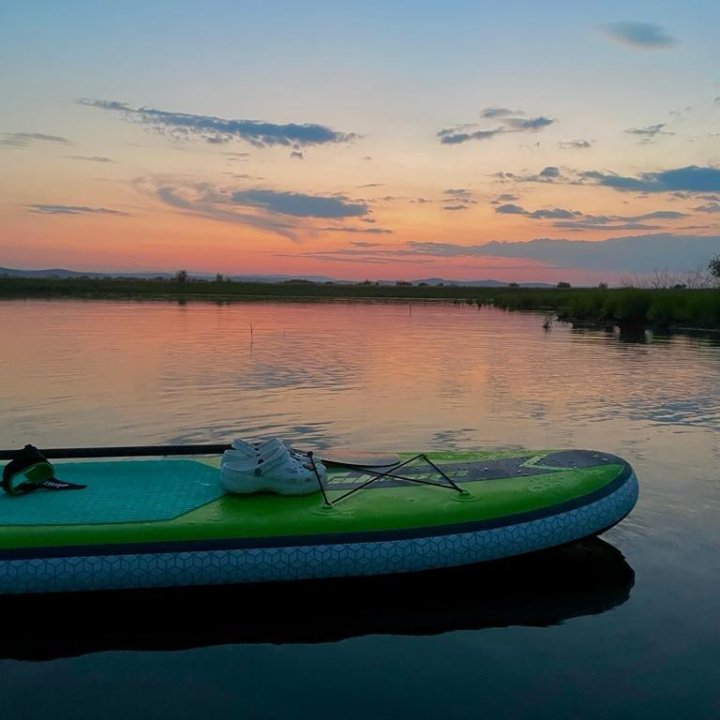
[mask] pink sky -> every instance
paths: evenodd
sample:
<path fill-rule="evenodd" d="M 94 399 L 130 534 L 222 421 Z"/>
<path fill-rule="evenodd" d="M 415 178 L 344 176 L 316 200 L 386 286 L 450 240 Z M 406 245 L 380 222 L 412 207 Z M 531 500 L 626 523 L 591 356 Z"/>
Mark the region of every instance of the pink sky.
<path fill-rule="evenodd" d="M 378 39 L 404 20 L 390 8 L 380 22 L 371 5 L 359 12 L 378 34 L 316 43 L 309 28 L 326 25 L 328 39 L 351 19 L 343 14 L 284 22 L 260 10 L 242 16 L 243 43 L 233 43 L 220 20 L 175 12 L 173 3 L 135 18 L 135 10 L 96 9 L 82 19 L 105 27 L 111 46 L 82 31 L 78 9 L 54 7 L 9 10 L 0 37 L 9 57 L 0 87 L 0 267 L 107 271 L 191 271 L 230 274 L 277 273 L 355 279 L 413 279 L 436 276 L 449 279 L 613 283 L 630 274 L 695 271 L 720 251 L 720 85 L 707 69 L 717 66 L 718 47 L 707 20 L 677 31 L 649 22 L 617 24 L 600 9 L 570 14 L 561 3 L 550 2 L 535 19 L 527 9 L 520 24 L 511 7 L 487 16 L 468 3 L 462 16 L 422 9 L 412 19 L 417 34 L 398 36 L 390 46 Z M 550 40 L 565 48 L 564 62 L 545 51 Z M 556 19 L 541 37 L 533 29 L 552 15 Z M 549 248 L 538 239 L 566 240 Z M 431 30 L 436 44 L 419 42 Z M 187 38 L 199 53 L 185 54 Z M 577 241 L 598 243 L 592 252 Z"/>

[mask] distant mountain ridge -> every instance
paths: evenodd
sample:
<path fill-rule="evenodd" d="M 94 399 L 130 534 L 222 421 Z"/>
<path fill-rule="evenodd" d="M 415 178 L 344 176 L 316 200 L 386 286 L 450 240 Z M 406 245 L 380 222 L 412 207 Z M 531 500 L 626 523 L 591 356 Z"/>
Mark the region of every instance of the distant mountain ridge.
<path fill-rule="evenodd" d="M 103 273 L 81 272 L 63 269 L 54 269 L 32 270 L 4 268 L 0 266 L 0 276 L 13 277 L 40 278 L 47 278 L 54 277 L 61 278 L 84 277 L 102 277 L 107 275 Z"/>
<path fill-rule="evenodd" d="M 78 271 L 60 268 L 33 270 L 0 267 L 0 277 L 47 278 L 69 279 L 86 277 L 93 278 L 172 279 L 176 273 L 172 272 L 104 272 Z M 229 275 L 224 277 L 236 282 L 279 283 L 298 280 L 320 283 L 352 284 L 357 281 L 339 280 L 328 276 L 308 275 L 266 274 L 254 274 L 252 275 Z M 423 284 L 431 286 L 448 285 L 479 287 L 505 287 L 510 283 L 493 279 L 471 280 L 452 280 L 435 277 L 407 281 L 414 285 Z M 188 278 L 198 280 L 213 280 L 216 274 L 188 272 Z M 522 287 L 553 287 L 547 283 L 517 283 Z M 381 280 L 377 283 L 384 285 L 394 285 L 399 281 L 393 280 Z"/>
<path fill-rule="evenodd" d="M 492 279 L 472 280 L 451 280 L 440 278 L 426 278 L 412 281 L 415 284 L 423 283 L 429 285 L 458 285 L 476 287 L 507 287 L 511 282 L 501 281 Z M 522 287 L 554 287 L 554 285 L 548 283 L 534 282 L 528 282 L 526 283 L 516 283 Z"/>
<path fill-rule="evenodd" d="M 73 278 L 97 278 L 172 279 L 177 274 L 174 272 L 161 271 L 155 272 L 144 271 L 136 272 L 110 272 L 78 271 L 61 268 L 43 269 L 39 270 L 17 269 L 0 267 L 0 276 L 35 278 L 49 278 L 53 277 L 62 279 Z M 277 274 L 257 275 L 227 276 L 232 280 L 238 281 L 273 282 L 282 282 L 292 279 L 303 279 L 315 282 L 322 282 L 331 281 L 331 278 L 323 276 L 300 276 Z M 212 280 L 216 277 L 216 273 L 208 273 L 188 272 L 188 278 L 196 280 Z"/>

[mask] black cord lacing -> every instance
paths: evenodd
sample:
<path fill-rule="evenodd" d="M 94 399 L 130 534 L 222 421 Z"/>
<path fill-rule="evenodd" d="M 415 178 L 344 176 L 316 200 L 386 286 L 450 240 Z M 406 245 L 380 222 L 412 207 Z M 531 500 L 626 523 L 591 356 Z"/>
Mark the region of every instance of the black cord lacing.
<path fill-rule="evenodd" d="M 330 506 L 333 504 L 329 499 L 318 470 L 315 463 L 314 459 L 314 455 L 313 451 L 308 451 L 307 455 L 310 462 L 319 486 L 323 496 L 325 505 Z"/>
<path fill-rule="evenodd" d="M 421 453 L 402 462 L 387 470 L 377 470 L 362 466 L 361 471 L 372 476 L 360 485 L 335 498 L 330 500 L 317 469 L 311 451 L 308 454 L 320 488 L 326 506 L 333 506 L 353 494 L 365 488 L 378 480 L 385 478 L 391 478 L 413 483 L 432 486 L 455 491 L 460 494 L 466 494 L 464 490 L 457 485 L 445 472 L 428 458 L 426 454 Z M 436 471 L 448 484 L 397 474 L 397 470 L 419 459 L 422 459 Z M 358 465 L 332 461 L 326 462 L 327 465 L 350 468 L 357 470 Z"/>

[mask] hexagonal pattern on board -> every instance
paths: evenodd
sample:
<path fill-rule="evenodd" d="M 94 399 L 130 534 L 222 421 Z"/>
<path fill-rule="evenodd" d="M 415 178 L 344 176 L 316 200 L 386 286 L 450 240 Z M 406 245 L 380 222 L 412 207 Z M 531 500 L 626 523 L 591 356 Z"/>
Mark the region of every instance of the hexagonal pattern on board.
<path fill-rule="evenodd" d="M 227 550 L 215 550 L 0 561 L 0 593 L 17 593 L 112 589 L 273 581 L 407 572 L 474 563 L 530 552 L 562 544 L 591 535 L 616 523 L 632 509 L 638 497 L 638 485 L 634 474 L 615 492 L 595 502 L 560 514 L 505 527 L 423 538 L 370 542 Z"/>

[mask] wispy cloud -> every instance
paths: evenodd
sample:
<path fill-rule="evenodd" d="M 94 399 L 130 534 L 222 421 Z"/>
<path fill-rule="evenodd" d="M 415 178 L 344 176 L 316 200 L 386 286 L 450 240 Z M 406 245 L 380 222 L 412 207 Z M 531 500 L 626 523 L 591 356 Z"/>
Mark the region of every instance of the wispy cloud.
<path fill-rule="evenodd" d="M 541 209 L 533 211 L 529 211 L 516 204 L 506 204 L 495 207 L 495 212 L 499 214 L 505 214 L 522 215 L 534 219 L 568 219 L 583 215 L 580 211 L 570 211 L 562 208 L 546 209 Z"/>
<path fill-rule="evenodd" d="M 472 132 L 459 131 L 457 128 L 448 128 L 438 131 L 437 135 L 441 140 L 441 144 L 461 144 L 473 140 L 487 140 L 503 132 L 503 128 L 498 128 L 490 130 L 479 130 Z"/>
<path fill-rule="evenodd" d="M 222 173 L 236 179 L 249 180 L 262 180 L 266 179 L 262 176 L 259 176 L 247 173 L 236 173 L 229 171 L 225 171 Z"/>
<path fill-rule="evenodd" d="M 72 155 L 67 156 L 67 158 L 76 160 L 93 162 L 102 163 L 113 163 L 116 162 L 107 157 L 101 156 L 90 156 Z"/>
<path fill-rule="evenodd" d="M 310 233 L 323 231 L 313 223 L 317 219 L 332 220 L 356 218 L 363 222 L 370 211 L 366 204 L 352 201 L 342 195 L 314 195 L 260 188 L 238 190 L 233 188 L 221 187 L 205 182 L 193 182 L 171 178 L 144 178 L 136 181 L 135 185 L 139 191 L 152 194 L 165 204 L 185 212 L 223 222 L 244 225 L 269 231 L 295 241 L 302 238 L 300 231 Z"/>
<path fill-rule="evenodd" d="M 49 204 L 34 204 L 27 206 L 30 212 L 42 214 L 65 215 L 101 215 L 128 216 L 130 213 L 99 207 L 80 206 Z"/>
<path fill-rule="evenodd" d="M 444 195 L 448 196 L 451 198 L 470 204 L 477 204 L 473 192 L 465 188 L 452 188 L 444 191 Z"/>
<path fill-rule="evenodd" d="M 349 202 L 345 196 L 321 196 L 264 189 L 251 189 L 233 192 L 229 196 L 231 202 L 236 205 L 259 208 L 274 213 L 299 217 L 330 218 L 358 217 L 369 213 L 369 208 L 366 204 Z"/>
<path fill-rule="evenodd" d="M 480 112 L 480 118 L 487 120 L 496 120 L 501 124 L 494 128 L 486 129 L 480 128 L 473 122 L 439 130 L 437 134 L 441 143 L 455 145 L 474 140 L 488 140 L 496 136 L 507 133 L 528 132 L 536 132 L 556 122 L 556 120 L 543 116 L 527 118 L 522 111 L 513 111 L 506 108 L 496 107 L 489 107 Z"/>
<path fill-rule="evenodd" d="M 468 209 L 472 205 L 478 204 L 472 192 L 464 188 L 452 188 L 444 191 L 445 200 L 448 204 L 444 205 L 443 209 L 447 211 L 460 211 Z"/>
<path fill-rule="evenodd" d="M 536 131 L 552 124 L 557 121 L 543 116 L 532 118 L 506 118 L 501 121 L 505 126 L 506 131 L 522 132 L 527 131 Z"/>
<path fill-rule="evenodd" d="M 659 229 L 659 226 L 647 225 L 646 221 L 675 220 L 687 217 L 686 213 L 675 211 L 657 211 L 635 215 L 624 216 L 620 215 L 596 215 L 586 214 L 580 211 L 560 208 L 541 209 L 530 211 L 516 204 L 506 204 L 495 207 L 496 214 L 519 215 L 535 220 L 554 220 L 553 227 L 576 230 L 595 229 L 601 228 L 605 230 L 650 230 Z"/>
<path fill-rule="evenodd" d="M 659 211 L 633 216 L 625 216 L 587 215 L 580 213 L 575 219 L 563 220 L 554 223 L 553 227 L 560 229 L 568 229 L 573 231 L 588 230 L 621 231 L 647 231 L 663 229 L 663 225 L 651 224 L 647 221 L 675 220 L 687 217 L 685 213 L 666 211 Z"/>
<path fill-rule="evenodd" d="M 650 142 L 660 135 L 671 136 L 675 134 L 675 133 L 664 130 L 666 123 L 660 123 L 640 128 L 631 128 L 624 131 L 625 133 L 640 137 L 640 142 L 645 144 Z"/>
<path fill-rule="evenodd" d="M 592 170 L 582 171 L 563 169 L 553 166 L 547 166 L 538 173 L 528 173 L 522 174 L 500 171 L 492 175 L 501 183 L 549 183 L 579 185 L 597 185 L 620 191 L 628 191 L 644 193 L 656 193 L 667 192 L 675 195 L 679 193 L 694 194 L 720 191 L 720 168 L 711 166 L 689 166 L 659 171 L 642 173 L 638 176 L 624 176 L 613 172 Z"/>
<path fill-rule="evenodd" d="M 669 268 L 675 271 L 691 270 L 707 264 L 708 260 L 716 254 L 720 236 L 659 233 L 630 236 L 618 236 L 600 241 L 576 241 L 565 239 L 539 238 L 526 242 L 492 242 L 474 245 L 428 241 L 412 241 L 400 246 L 365 245 L 361 244 L 305 255 L 319 260 L 328 261 L 341 259 L 354 262 L 390 263 L 401 260 L 405 263 L 421 263 L 429 258 L 466 258 L 467 260 L 504 257 L 511 261 L 515 269 L 522 260 L 534 263 L 528 267 L 537 267 L 538 263 L 551 267 L 612 272 L 624 275 L 631 273 L 648 273 Z"/>
<path fill-rule="evenodd" d="M 604 26 L 602 30 L 611 40 L 637 49 L 658 49 L 671 47 L 676 41 L 657 25 L 643 22 L 616 22 Z"/>
<path fill-rule="evenodd" d="M 511 117 L 521 115 L 523 115 L 522 111 L 514 111 L 507 108 L 497 107 L 488 107 L 480 112 L 480 117 L 486 119 L 493 119 Z"/>
<path fill-rule="evenodd" d="M 416 265 L 423 273 L 429 257 L 434 257 L 430 254 L 410 248 L 393 249 L 366 247 L 344 247 L 331 250 L 316 252 L 305 252 L 301 256 L 322 262 L 336 262 L 340 260 L 347 263 L 382 265 L 396 264 L 400 259 L 404 266 Z M 540 264 L 536 261 L 525 262 L 513 259 L 501 264 L 496 259 L 493 263 L 493 269 L 497 270 L 508 269 L 516 271 L 523 269 L 532 269 L 537 270 Z M 297 252 L 291 255 L 286 253 L 274 253 L 274 257 L 292 257 L 297 259 Z"/>
<path fill-rule="evenodd" d="M 404 253 L 380 250 L 376 250 L 372 247 L 344 247 L 320 252 L 315 251 L 302 253 L 302 257 L 321 262 L 336 262 L 341 259 L 344 263 L 356 263 L 365 266 L 369 264 L 378 265 L 395 263 L 400 256 L 404 263 L 422 265 L 424 261 L 422 257 L 413 257 L 412 253 L 406 252 Z M 297 253 L 290 254 L 286 253 L 273 253 L 273 257 L 290 257 L 297 259 Z"/>
<path fill-rule="evenodd" d="M 338 233 L 361 234 L 374 234 L 378 235 L 383 234 L 393 234 L 392 230 L 381 228 L 364 228 L 348 227 L 326 227 L 320 228 L 321 231 Z"/>
<path fill-rule="evenodd" d="M 0 145 L 15 147 L 26 147 L 37 142 L 45 142 L 69 145 L 73 144 L 68 139 L 58 136 L 39 133 L 27 133 L 23 132 L 17 133 L 10 133 L 4 132 L 0 137 Z"/>
<path fill-rule="evenodd" d="M 540 238 L 527 242 L 493 242 L 482 245 L 464 246 L 436 243 L 411 243 L 423 252 L 455 257 L 470 256 L 495 256 L 534 259 L 559 267 L 611 271 L 622 273 L 642 273 L 667 268 L 678 270 L 692 269 L 705 264 L 717 251 L 720 236 L 679 235 L 663 233 L 645 235 L 616 237 L 601 241 L 573 241 L 565 239 Z"/>
<path fill-rule="evenodd" d="M 602 230 L 606 232 L 633 231 L 644 231 L 646 232 L 660 230 L 664 229 L 662 225 L 634 222 L 611 222 L 601 223 L 591 218 L 590 220 L 574 220 L 560 221 L 553 224 L 554 228 L 567 230 L 575 232 L 590 230 Z"/>
<path fill-rule="evenodd" d="M 712 214 L 720 213 L 720 202 L 711 202 L 694 208 L 692 209 L 696 211 L 700 212 Z"/>
<path fill-rule="evenodd" d="M 240 212 L 233 207 L 228 191 L 219 190 L 208 183 L 157 180 L 153 179 L 139 179 L 134 183 L 140 191 L 150 192 L 166 205 L 191 214 L 227 223 L 233 223 L 257 228 L 274 233 L 294 241 L 297 241 L 296 226 L 269 213 L 260 213 Z"/>
<path fill-rule="evenodd" d="M 545 166 L 539 173 L 521 174 L 510 172 L 500 171 L 492 174 L 493 177 L 502 182 L 522 182 L 543 183 L 566 182 L 570 182 L 569 178 L 565 177 L 559 167 L 555 166 Z"/>
<path fill-rule="evenodd" d="M 579 149 L 588 149 L 592 146 L 592 142 L 587 140 L 580 139 L 578 140 L 562 141 L 558 143 L 559 147 L 566 150 Z"/>
<path fill-rule="evenodd" d="M 500 205 L 506 203 L 512 203 L 518 200 L 519 196 L 514 194 L 508 193 L 503 193 L 499 195 L 489 203 L 492 205 Z"/>
<path fill-rule="evenodd" d="M 580 173 L 580 178 L 585 181 L 619 190 L 631 190 L 651 193 L 656 192 L 687 192 L 691 193 L 720 191 L 720 169 L 710 166 L 688 166 L 679 168 L 655 172 L 642 173 L 639 177 L 630 177 L 595 171 L 591 171 Z"/>
<path fill-rule="evenodd" d="M 685 106 L 684 108 L 676 110 L 671 110 L 669 113 L 673 120 L 677 121 L 685 119 L 687 115 L 693 111 L 693 106 Z"/>
<path fill-rule="evenodd" d="M 227 119 L 211 116 L 172 112 L 146 107 L 133 107 L 126 103 L 96 99 L 77 99 L 78 104 L 118 113 L 123 119 L 149 127 L 175 139 L 190 140 L 200 140 L 212 144 L 223 144 L 233 140 L 241 140 L 260 148 L 275 146 L 290 146 L 296 147 L 348 142 L 357 138 L 356 134 L 339 132 L 318 124 L 279 124 L 262 121 L 242 119 Z"/>

